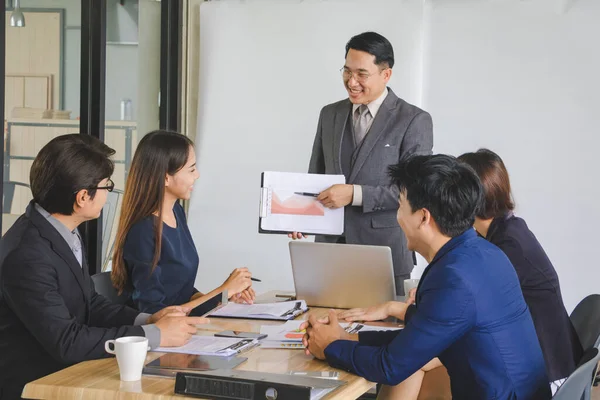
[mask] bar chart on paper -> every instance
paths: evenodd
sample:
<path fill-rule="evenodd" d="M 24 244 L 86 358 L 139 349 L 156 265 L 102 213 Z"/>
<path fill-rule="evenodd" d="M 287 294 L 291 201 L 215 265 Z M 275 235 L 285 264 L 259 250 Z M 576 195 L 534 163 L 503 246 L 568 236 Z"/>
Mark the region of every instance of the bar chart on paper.
<path fill-rule="evenodd" d="M 333 175 L 298 173 L 276 172 L 267 171 L 262 173 L 259 218 L 259 233 L 279 233 L 300 232 L 307 234 L 322 234 L 339 235 L 343 233 L 344 225 L 344 208 L 328 209 L 316 198 L 323 191 L 336 184 L 345 184 L 345 177 L 341 175 Z"/>

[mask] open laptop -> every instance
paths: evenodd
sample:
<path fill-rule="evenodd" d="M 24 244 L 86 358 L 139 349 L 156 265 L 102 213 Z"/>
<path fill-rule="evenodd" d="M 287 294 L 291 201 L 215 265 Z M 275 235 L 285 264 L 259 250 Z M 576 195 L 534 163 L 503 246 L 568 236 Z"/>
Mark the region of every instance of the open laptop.
<path fill-rule="evenodd" d="M 391 248 L 382 246 L 357 245 L 302 242 L 292 241 L 289 245 L 293 275 L 296 292 L 296 298 L 305 300 L 307 305 L 334 308 L 344 308 L 367 307 L 396 299 Z"/>

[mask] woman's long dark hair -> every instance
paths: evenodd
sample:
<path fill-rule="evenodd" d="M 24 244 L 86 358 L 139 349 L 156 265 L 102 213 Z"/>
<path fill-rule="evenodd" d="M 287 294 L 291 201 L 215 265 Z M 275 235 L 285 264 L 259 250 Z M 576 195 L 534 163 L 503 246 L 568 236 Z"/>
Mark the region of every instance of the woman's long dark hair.
<path fill-rule="evenodd" d="M 138 146 L 131 165 L 126 184 L 114 249 L 111 278 L 114 287 L 118 290 L 119 294 L 127 287 L 128 275 L 123 256 L 124 247 L 127 236 L 133 225 L 145 218 L 154 214 L 159 215 L 155 220 L 154 227 L 155 245 L 152 263 L 152 271 L 154 271 L 160 257 L 162 230 L 163 230 L 162 211 L 165 193 L 165 183 L 166 175 L 173 175 L 183 168 L 187 162 L 193 143 L 188 137 L 178 133 L 161 130 L 157 130 L 149 133 L 143 137 Z"/>

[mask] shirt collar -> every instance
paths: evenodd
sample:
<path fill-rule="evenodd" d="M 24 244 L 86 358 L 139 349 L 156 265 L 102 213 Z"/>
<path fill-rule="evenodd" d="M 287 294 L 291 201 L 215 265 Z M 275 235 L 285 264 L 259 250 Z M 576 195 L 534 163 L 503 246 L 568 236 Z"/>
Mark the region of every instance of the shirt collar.
<path fill-rule="evenodd" d="M 367 104 L 367 106 L 369 110 L 372 117 L 374 119 L 379 109 L 383 103 L 389 92 L 387 88 L 388 87 L 386 87 L 383 92 L 378 98 Z M 353 108 L 352 109 L 353 115 L 361 104 L 353 104 Z"/>
<path fill-rule="evenodd" d="M 458 236 L 454 237 L 441 247 L 438 251 L 429 265 L 431 265 L 455 248 L 459 246 L 468 240 L 477 237 L 477 233 L 474 228 L 470 228 Z"/>
<path fill-rule="evenodd" d="M 37 203 L 35 203 L 35 209 L 54 227 L 63 238 L 72 250 L 75 244 L 75 240 L 79 240 L 81 244 L 81 238 L 77 230 L 70 231 L 63 223 L 54 217 Z"/>

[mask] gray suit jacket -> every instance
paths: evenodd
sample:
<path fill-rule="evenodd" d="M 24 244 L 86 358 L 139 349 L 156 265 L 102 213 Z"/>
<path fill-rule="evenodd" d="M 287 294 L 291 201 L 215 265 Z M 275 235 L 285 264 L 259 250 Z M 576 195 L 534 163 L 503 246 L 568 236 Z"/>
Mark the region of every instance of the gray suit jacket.
<path fill-rule="evenodd" d="M 347 243 L 389 246 L 392 250 L 395 276 L 410 274 L 413 268 L 412 254 L 406 249 L 406 239 L 396 219 L 398 204 L 398 190 L 391 183 L 388 173 L 388 166 L 397 163 L 402 159 L 411 155 L 432 153 L 433 139 L 432 119 L 428 113 L 399 98 L 388 87 L 389 93 L 378 111 L 357 155 L 351 170 L 350 176 L 346 176 L 346 183 L 362 185 L 363 197 L 363 205 L 359 207 L 350 205 L 345 208 L 345 230 L 344 235 Z M 343 174 L 341 161 L 342 141 L 352 107 L 351 101 L 347 99 L 326 106 L 321 110 L 309 168 L 309 173 L 334 174 Z M 335 242 L 339 239 L 335 236 L 317 236 L 316 241 Z M 397 282 L 397 288 L 403 283 Z"/>

